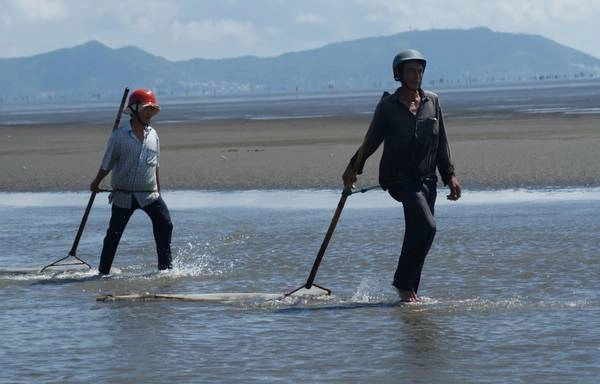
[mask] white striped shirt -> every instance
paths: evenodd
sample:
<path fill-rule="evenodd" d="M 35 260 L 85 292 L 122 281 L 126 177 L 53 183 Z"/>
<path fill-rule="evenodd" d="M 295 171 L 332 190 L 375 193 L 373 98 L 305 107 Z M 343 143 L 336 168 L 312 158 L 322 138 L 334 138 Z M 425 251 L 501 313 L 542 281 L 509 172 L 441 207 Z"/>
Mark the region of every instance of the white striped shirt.
<path fill-rule="evenodd" d="M 158 135 L 151 126 L 145 127 L 143 143 L 136 137 L 131 127 L 131 123 L 127 122 L 113 132 L 108 141 L 107 147 L 100 166 L 103 170 L 112 172 L 111 182 L 113 190 L 109 197 L 109 201 L 121 208 L 130 208 L 134 196 L 141 208 L 157 200 L 159 196 L 157 185 L 156 172 L 159 162 L 160 147 Z"/>

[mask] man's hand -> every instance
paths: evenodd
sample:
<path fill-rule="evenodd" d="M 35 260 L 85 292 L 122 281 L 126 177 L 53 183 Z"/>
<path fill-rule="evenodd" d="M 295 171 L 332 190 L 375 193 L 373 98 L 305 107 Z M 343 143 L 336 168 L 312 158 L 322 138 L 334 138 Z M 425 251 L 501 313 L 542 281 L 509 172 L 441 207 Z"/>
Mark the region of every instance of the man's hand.
<path fill-rule="evenodd" d="M 461 186 L 458 180 L 455 176 L 450 176 L 450 177 L 447 182 L 448 186 L 450 190 L 450 194 L 446 196 L 448 200 L 456 201 L 457 200 L 461 197 Z"/>
<path fill-rule="evenodd" d="M 99 191 L 99 181 L 95 179 L 91 182 L 90 187 L 90 191 L 93 192 L 98 193 Z"/>
<path fill-rule="evenodd" d="M 104 178 L 111 171 L 102 170 L 104 169 L 100 168 L 96 176 L 90 185 L 90 191 L 97 193 L 100 191 L 99 185 Z"/>
<path fill-rule="evenodd" d="M 355 184 L 357 180 L 357 173 L 352 164 L 349 164 L 345 171 L 344 172 L 342 177 L 345 188 L 352 189 L 356 186 L 353 184 Z"/>

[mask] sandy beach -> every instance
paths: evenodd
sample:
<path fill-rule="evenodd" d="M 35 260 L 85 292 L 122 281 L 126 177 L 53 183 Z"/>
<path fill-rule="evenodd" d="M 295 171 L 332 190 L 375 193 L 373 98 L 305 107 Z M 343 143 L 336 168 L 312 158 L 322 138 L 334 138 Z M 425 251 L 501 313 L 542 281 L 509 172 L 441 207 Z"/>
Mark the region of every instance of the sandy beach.
<path fill-rule="evenodd" d="M 370 117 L 255 120 L 216 120 L 191 123 L 154 123 L 161 140 L 161 187 L 166 190 L 185 189 L 218 190 L 261 189 L 341 188 L 341 174 L 349 159 L 360 144 L 370 121 Z M 479 118 L 453 116 L 445 119 L 458 176 L 466 189 L 489 189 L 513 187 L 577 186 L 596 186 L 600 184 L 600 163 L 597 158 L 600 141 L 600 117 L 591 115 L 521 115 Z M 25 125 L 0 127 L 0 191 L 74 191 L 87 189 L 99 166 L 111 125 L 72 125 Z M 359 179 L 360 186 L 377 184 L 377 171 L 380 155 L 380 150 L 368 160 L 365 172 Z"/>

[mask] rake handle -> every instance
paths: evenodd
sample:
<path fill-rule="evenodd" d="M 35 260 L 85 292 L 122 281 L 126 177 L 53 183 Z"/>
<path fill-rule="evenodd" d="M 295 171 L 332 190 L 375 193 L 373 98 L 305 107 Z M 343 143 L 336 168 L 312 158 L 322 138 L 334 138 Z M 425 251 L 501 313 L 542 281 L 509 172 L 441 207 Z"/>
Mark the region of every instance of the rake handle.
<path fill-rule="evenodd" d="M 344 189 L 329 227 L 315 260 L 309 276 L 304 287 L 309 290 L 312 286 L 317 273 L 319 267 L 329 243 L 330 239 L 331 239 L 344 206 L 347 199 L 350 194 L 350 189 Z"/>
<path fill-rule="evenodd" d="M 89 199 L 77 233 L 75 238 L 71 249 L 69 253 L 70 256 L 76 256 L 76 253 L 78 246 L 80 240 L 86 224 L 90 212 L 97 192 L 92 192 Z"/>

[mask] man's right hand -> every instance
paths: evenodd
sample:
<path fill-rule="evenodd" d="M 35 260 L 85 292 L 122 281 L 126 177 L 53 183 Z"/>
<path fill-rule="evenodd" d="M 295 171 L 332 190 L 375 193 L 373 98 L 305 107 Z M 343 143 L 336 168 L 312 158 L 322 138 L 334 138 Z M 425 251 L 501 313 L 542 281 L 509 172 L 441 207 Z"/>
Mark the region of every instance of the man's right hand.
<path fill-rule="evenodd" d="M 355 184 L 357 180 L 357 173 L 352 164 L 349 164 L 345 171 L 344 172 L 342 177 L 345 188 L 352 189 L 355 187 Z"/>
<path fill-rule="evenodd" d="M 102 181 L 110 171 L 104 170 L 100 167 L 96 176 L 90 185 L 90 191 L 97 193 L 101 191 L 100 190 L 99 186 Z"/>
<path fill-rule="evenodd" d="M 90 187 L 90 191 L 93 192 L 98 193 L 99 191 L 99 184 L 100 182 L 96 179 L 95 179 L 91 182 Z"/>

